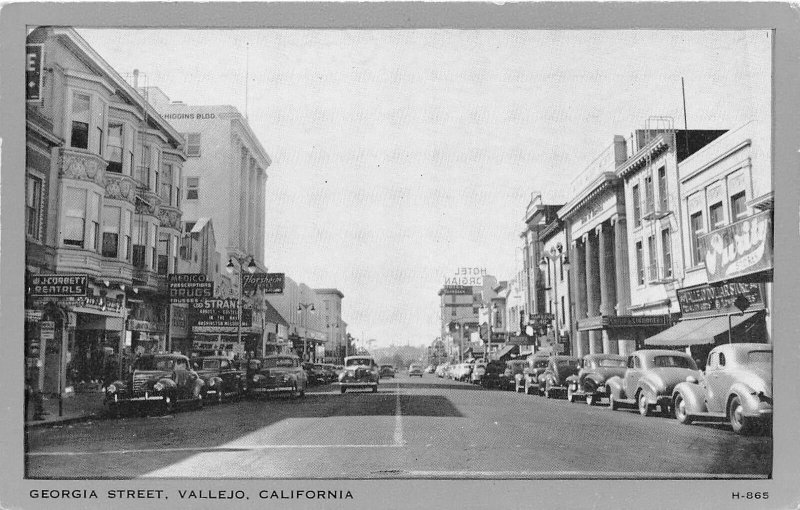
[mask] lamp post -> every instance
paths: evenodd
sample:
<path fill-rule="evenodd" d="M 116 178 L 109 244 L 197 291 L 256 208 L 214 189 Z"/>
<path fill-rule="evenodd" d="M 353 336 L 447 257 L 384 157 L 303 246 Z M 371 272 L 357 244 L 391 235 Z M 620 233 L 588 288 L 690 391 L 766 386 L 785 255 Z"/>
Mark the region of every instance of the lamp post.
<path fill-rule="evenodd" d="M 307 328 L 308 330 L 307 313 L 309 312 L 313 313 L 315 310 L 313 303 L 299 303 L 297 310 L 301 315 L 301 327 L 305 328 L 303 340 L 303 361 L 308 361 L 306 358 L 308 354 L 307 351 L 308 333 Z M 303 323 L 303 313 L 304 309 L 306 312 L 306 317 L 305 326 Z"/>
<path fill-rule="evenodd" d="M 238 304 L 237 309 L 237 344 L 241 345 L 242 339 L 241 325 L 242 319 L 242 315 L 243 283 L 243 275 L 242 268 L 249 257 L 250 261 L 246 266 L 246 270 L 251 274 L 255 273 L 257 267 L 252 256 L 248 256 L 240 257 L 236 256 L 229 258 L 228 264 L 226 265 L 226 269 L 229 274 L 233 274 L 235 268 L 234 261 L 235 259 L 239 268 Z"/>
<path fill-rule="evenodd" d="M 549 270 L 549 264 L 547 259 L 552 260 L 555 264 L 555 261 L 561 259 L 562 263 L 562 268 L 568 270 L 569 268 L 569 263 L 568 256 L 563 253 L 563 245 L 559 242 L 548 251 L 543 251 L 543 255 L 539 263 L 540 270 L 544 272 Z M 559 314 L 558 309 L 558 290 L 557 279 L 554 271 L 552 282 L 552 287 L 554 295 L 554 313 L 555 328 L 554 335 L 556 343 L 560 342 L 559 333 L 559 322 L 558 318 Z"/>

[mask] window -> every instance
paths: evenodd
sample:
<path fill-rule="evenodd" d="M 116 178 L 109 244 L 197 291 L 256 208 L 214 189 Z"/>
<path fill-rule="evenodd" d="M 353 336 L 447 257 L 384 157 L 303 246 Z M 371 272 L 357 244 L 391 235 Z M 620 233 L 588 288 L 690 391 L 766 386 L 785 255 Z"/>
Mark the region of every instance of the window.
<path fill-rule="evenodd" d="M 476 315 L 479 313 L 479 308 L 477 307 L 473 307 L 473 314 Z"/>
<path fill-rule="evenodd" d="M 107 142 L 107 158 L 108 164 L 106 170 L 109 172 L 118 173 L 122 173 L 123 149 L 123 125 L 114 123 L 115 124 L 109 124 Z"/>
<path fill-rule="evenodd" d="M 547 287 L 551 287 L 551 275 L 550 277 L 551 271 L 551 263 L 550 259 L 546 259 L 547 266 L 546 273 L 546 278 L 547 284 L 546 282 Z"/>
<path fill-rule="evenodd" d="M 148 233 L 148 224 L 141 219 L 137 219 L 134 226 L 133 237 L 133 251 L 132 255 L 133 261 L 133 265 L 138 268 L 143 269 L 146 267 L 146 244 Z"/>
<path fill-rule="evenodd" d="M 741 219 L 747 215 L 746 200 L 746 195 L 744 191 L 742 191 L 731 196 L 731 214 L 734 221 Z"/>
<path fill-rule="evenodd" d="M 132 217 L 133 213 L 130 211 L 123 211 L 122 216 L 122 227 L 123 241 L 122 252 L 126 261 L 131 261 L 131 253 Z"/>
<path fill-rule="evenodd" d="M 156 162 L 154 168 L 154 176 L 153 187 L 150 189 L 157 194 L 159 193 L 160 189 L 160 178 L 159 173 L 161 166 L 160 160 L 161 158 L 161 153 L 157 150 L 155 154 L 156 158 Z"/>
<path fill-rule="evenodd" d="M 561 301 L 560 306 L 561 325 L 564 327 L 566 326 L 565 313 L 565 297 L 562 295 L 560 298 Z"/>
<path fill-rule="evenodd" d="M 199 157 L 201 154 L 201 133 L 186 133 L 187 145 L 187 156 L 192 157 Z"/>
<path fill-rule="evenodd" d="M 172 257 L 172 272 L 177 272 L 178 265 L 178 236 L 171 236 L 172 240 L 172 244 L 170 253 Z"/>
<path fill-rule="evenodd" d="M 63 240 L 63 245 L 84 248 L 85 215 L 87 191 L 83 189 L 65 187 L 64 203 Z"/>
<path fill-rule="evenodd" d="M 169 250 L 169 234 L 159 233 L 158 248 L 158 252 L 157 273 L 165 276 L 168 272 Z"/>
<path fill-rule="evenodd" d="M 651 213 L 654 209 L 654 197 L 653 180 L 652 175 L 645 176 L 645 209 L 646 213 Z"/>
<path fill-rule="evenodd" d="M 640 195 L 639 184 L 633 186 L 632 191 L 634 221 L 634 225 L 637 227 L 641 225 L 641 212 Z"/>
<path fill-rule="evenodd" d="M 564 282 L 564 255 L 563 255 L 559 257 L 559 277 L 560 281 Z"/>
<path fill-rule="evenodd" d="M 142 158 L 141 165 L 137 166 L 137 171 L 135 176 L 138 181 L 143 185 L 149 188 L 150 186 L 150 174 L 151 154 L 150 147 L 146 145 L 142 145 Z"/>
<path fill-rule="evenodd" d="M 42 179 L 32 175 L 28 174 L 27 178 L 26 195 L 26 231 L 27 235 L 35 239 L 40 239 L 42 204 Z"/>
<path fill-rule="evenodd" d="M 720 367 L 724 367 L 726 364 L 726 359 L 724 353 L 720 352 L 719 355 L 719 365 Z"/>
<path fill-rule="evenodd" d="M 660 207 L 661 211 L 665 211 L 669 210 L 668 205 L 667 189 L 666 174 L 666 170 L 665 166 L 661 166 L 658 171 L 658 181 L 659 195 Z"/>
<path fill-rule="evenodd" d="M 129 151 L 129 172 L 135 176 L 137 175 L 135 172 L 134 159 L 134 155 L 133 151 Z"/>
<path fill-rule="evenodd" d="M 457 314 L 457 311 L 455 307 L 452 307 L 451 310 L 451 314 L 454 318 Z"/>
<path fill-rule="evenodd" d="M 185 222 L 184 231 L 186 233 L 190 233 L 194 227 L 196 223 L 197 222 Z"/>
<path fill-rule="evenodd" d="M 670 229 L 663 229 L 661 234 L 662 250 L 662 262 L 664 270 L 664 277 L 672 277 L 671 243 Z"/>
<path fill-rule="evenodd" d="M 71 133 L 70 146 L 74 148 L 88 149 L 89 122 L 90 120 L 90 96 L 85 94 L 74 93 L 73 97 L 71 123 Z"/>
<path fill-rule="evenodd" d="M 713 230 L 722 227 L 724 224 L 724 219 L 723 206 L 722 202 L 718 202 L 710 206 L 709 210 L 710 228 Z"/>
<path fill-rule="evenodd" d="M 99 251 L 100 231 L 99 227 L 100 211 L 100 194 L 90 192 L 89 195 L 90 200 L 88 212 L 88 227 L 89 225 L 87 244 L 89 248 L 95 251 Z"/>
<path fill-rule="evenodd" d="M 151 251 L 151 264 L 150 268 L 153 270 L 157 260 L 157 246 L 156 242 L 157 238 L 157 229 L 155 225 L 152 225 L 150 229 L 150 235 L 148 245 Z"/>
<path fill-rule="evenodd" d="M 656 242 L 654 236 L 648 236 L 649 273 L 649 277 L 651 281 L 658 279 L 658 267 L 656 257 Z"/>
<path fill-rule="evenodd" d="M 105 128 L 104 109 L 103 105 L 101 103 L 98 111 L 96 129 L 96 138 L 93 142 L 93 147 L 92 151 L 97 154 L 102 155 L 103 143 L 103 133 Z"/>
<path fill-rule="evenodd" d="M 690 216 L 690 229 L 692 253 L 692 261 L 693 265 L 698 265 L 702 262 L 701 251 L 699 240 L 699 238 L 705 231 L 703 223 L 703 219 L 702 212 L 698 211 Z"/>
<path fill-rule="evenodd" d="M 162 200 L 165 205 L 172 206 L 173 173 L 172 169 L 172 165 L 164 164 L 162 168 L 161 183 L 161 196 Z"/>
<path fill-rule="evenodd" d="M 119 253 L 119 235 L 121 215 L 121 209 L 118 207 L 110 207 L 108 206 L 104 208 L 103 215 L 102 255 L 105 257 L 117 258 Z"/>
<path fill-rule="evenodd" d="M 188 200 L 193 200 L 198 199 L 199 191 L 199 177 L 187 177 L 186 184 L 186 189 L 187 193 L 186 198 Z"/>
<path fill-rule="evenodd" d="M 636 245 L 636 262 L 637 266 L 636 268 L 638 276 L 638 284 L 643 286 L 644 282 L 644 276 L 643 251 L 642 242 L 637 240 Z"/>

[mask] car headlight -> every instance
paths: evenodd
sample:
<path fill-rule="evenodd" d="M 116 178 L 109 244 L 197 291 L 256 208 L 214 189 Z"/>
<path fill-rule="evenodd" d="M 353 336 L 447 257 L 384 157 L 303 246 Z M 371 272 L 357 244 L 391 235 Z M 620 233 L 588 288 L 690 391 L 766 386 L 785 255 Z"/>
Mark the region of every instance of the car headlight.
<path fill-rule="evenodd" d="M 107 393 L 112 394 L 116 392 L 117 390 L 116 386 L 114 384 L 110 384 L 107 388 Z"/>
<path fill-rule="evenodd" d="M 258 375 L 254 375 L 252 379 L 253 382 L 257 382 L 259 381 L 259 377 Z"/>
<path fill-rule="evenodd" d="M 214 379 L 210 379 L 208 382 L 208 386 L 211 387 L 213 387 L 215 385 L 215 381 Z"/>
<path fill-rule="evenodd" d="M 157 382 L 153 387 L 156 392 L 159 392 L 163 390 L 165 385 L 160 382 Z"/>

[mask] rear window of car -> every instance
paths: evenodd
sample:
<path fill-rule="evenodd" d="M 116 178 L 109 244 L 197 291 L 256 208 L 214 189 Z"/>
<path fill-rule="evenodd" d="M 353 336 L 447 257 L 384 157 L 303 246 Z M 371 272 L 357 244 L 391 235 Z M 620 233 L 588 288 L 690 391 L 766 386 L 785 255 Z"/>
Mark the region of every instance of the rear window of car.
<path fill-rule="evenodd" d="M 409 368 L 411 370 L 420 370 L 422 368 L 421 365 L 417 365 L 412 364 Z"/>
<path fill-rule="evenodd" d="M 561 359 L 560 358 L 557 362 L 558 366 L 575 366 L 579 365 L 577 360 Z"/>
<path fill-rule="evenodd" d="M 272 358 L 263 360 L 264 368 L 287 368 L 296 366 L 296 361 L 292 358 Z"/>
<path fill-rule="evenodd" d="M 660 355 L 653 358 L 653 366 L 661 368 L 683 368 L 697 370 L 697 368 L 694 362 L 691 358 L 680 356 Z"/>
<path fill-rule="evenodd" d="M 134 368 L 138 370 L 172 370 L 175 364 L 175 360 L 168 358 L 141 358 L 135 361 Z"/>
<path fill-rule="evenodd" d="M 369 365 L 373 363 L 372 359 L 368 358 L 354 358 L 346 361 L 346 366 Z"/>
<path fill-rule="evenodd" d="M 603 367 L 620 367 L 624 368 L 626 365 L 626 359 L 602 359 L 598 361 L 598 366 Z"/>
<path fill-rule="evenodd" d="M 216 359 L 206 359 L 202 361 L 202 368 L 205 369 L 219 369 L 220 367 L 220 360 Z"/>
<path fill-rule="evenodd" d="M 747 358 L 748 363 L 771 364 L 772 362 L 772 351 L 749 351 Z"/>
<path fill-rule="evenodd" d="M 381 368 L 384 369 L 393 369 L 393 366 L 389 365 L 382 365 Z"/>

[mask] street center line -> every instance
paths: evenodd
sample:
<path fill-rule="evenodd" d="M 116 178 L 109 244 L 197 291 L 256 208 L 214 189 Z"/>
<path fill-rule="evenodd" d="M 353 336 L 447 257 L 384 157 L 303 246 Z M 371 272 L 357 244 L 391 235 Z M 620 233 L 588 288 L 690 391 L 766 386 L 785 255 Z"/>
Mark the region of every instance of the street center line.
<path fill-rule="evenodd" d="M 201 452 L 242 452 L 262 450 L 295 449 L 322 449 L 326 448 L 335 449 L 380 448 L 396 448 L 400 445 L 392 444 L 357 444 L 337 445 L 309 444 L 307 445 L 265 445 L 243 446 L 224 446 L 169 448 L 117 450 L 89 451 L 43 452 L 32 452 L 26 453 L 27 456 L 36 457 L 40 457 L 104 455 L 125 454 L 150 453 Z"/>
<path fill-rule="evenodd" d="M 399 383 L 396 382 L 396 403 L 395 420 L 394 443 L 395 446 L 403 446 L 402 418 L 401 405 L 400 400 Z"/>

